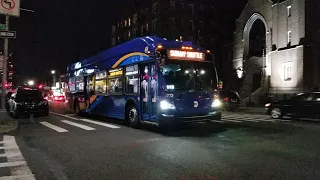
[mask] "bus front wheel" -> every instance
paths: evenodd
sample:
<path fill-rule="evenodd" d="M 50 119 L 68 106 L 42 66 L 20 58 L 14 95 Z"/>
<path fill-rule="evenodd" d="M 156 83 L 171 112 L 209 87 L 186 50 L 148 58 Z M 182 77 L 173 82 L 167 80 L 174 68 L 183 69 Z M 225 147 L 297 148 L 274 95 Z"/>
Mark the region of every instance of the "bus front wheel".
<path fill-rule="evenodd" d="M 128 105 L 128 107 L 126 109 L 126 119 L 130 125 L 130 126 L 134 128 L 138 128 L 140 124 L 139 119 L 138 112 L 135 106 L 133 105 Z"/>

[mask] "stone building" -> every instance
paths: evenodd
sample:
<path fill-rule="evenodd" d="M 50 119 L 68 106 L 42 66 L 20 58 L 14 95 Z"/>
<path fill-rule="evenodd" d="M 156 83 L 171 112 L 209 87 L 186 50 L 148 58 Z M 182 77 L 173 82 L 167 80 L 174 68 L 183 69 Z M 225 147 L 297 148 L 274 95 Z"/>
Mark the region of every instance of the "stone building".
<path fill-rule="evenodd" d="M 316 0 L 249 0 L 246 6 L 239 17 L 236 22 L 236 30 L 234 34 L 233 59 L 233 67 L 237 74 L 238 78 L 241 82 L 240 93 L 244 101 L 258 103 L 264 95 L 271 94 L 274 99 L 281 99 L 286 95 L 318 89 L 320 84 L 320 48 L 319 44 L 320 40 L 320 26 L 317 20 L 320 14 L 320 1 Z"/>

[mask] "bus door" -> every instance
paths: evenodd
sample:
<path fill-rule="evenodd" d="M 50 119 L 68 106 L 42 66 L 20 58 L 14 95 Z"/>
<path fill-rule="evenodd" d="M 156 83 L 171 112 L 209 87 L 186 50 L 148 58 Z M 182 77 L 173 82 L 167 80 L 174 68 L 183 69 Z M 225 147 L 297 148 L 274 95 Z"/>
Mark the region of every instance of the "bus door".
<path fill-rule="evenodd" d="M 155 120 L 156 118 L 156 112 L 157 92 L 157 76 L 155 62 L 152 62 L 148 63 L 142 63 L 140 66 L 140 73 L 141 77 L 140 78 L 141 86 L 140 95 L 141 101 L 140 99 L 141 104 L 142 120 Z"/>

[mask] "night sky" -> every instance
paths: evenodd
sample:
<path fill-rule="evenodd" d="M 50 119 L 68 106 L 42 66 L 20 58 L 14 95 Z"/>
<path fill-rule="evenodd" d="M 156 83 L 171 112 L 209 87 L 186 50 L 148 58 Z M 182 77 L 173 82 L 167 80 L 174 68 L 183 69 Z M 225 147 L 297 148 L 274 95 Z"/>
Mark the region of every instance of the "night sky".
<path fill-rule="evenodd" d="M 9 49 L 10 53 L 14 53 L 14 59 L 16 63 L 20 82 L 28 78 L 33 78 L 43 80 L 50 77 L 49 73 L 51 69 L 55 69 L 61 72 L 65 72 L 66 66 L 71 63 L 93 55 L 105 49 L 109 48 L 110 44 L 110 35 L 112 21 L 117 12 L 114 9 L 120 5 L 122 1 L 106 0 L 69 0 L 65 1 L 59 0 L 21 0 L 21 8 L 32 9 L 36 13 L 21 11 L 20 18 L 11 18 L 11 23 L 10 30 L 17 31 L 17 39 L 9 40 Z M 3 43 L 1 41 L 1 49 Z"/>

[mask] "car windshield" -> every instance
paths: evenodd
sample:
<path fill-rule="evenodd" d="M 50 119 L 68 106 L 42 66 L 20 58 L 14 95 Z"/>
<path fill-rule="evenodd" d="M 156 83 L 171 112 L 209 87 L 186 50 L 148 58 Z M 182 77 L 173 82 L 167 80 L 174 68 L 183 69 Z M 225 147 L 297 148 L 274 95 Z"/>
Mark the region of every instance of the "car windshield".
<path fill-rule="evenodd" d="M 213 63 L 209 62 L 186 61 L 178 60 L 173 61 L 169 61 L 166 65 L 160 67 L 160 75 L 164 80 L 163 89 L 168 90 L 196 91 L 201 90 L 212 90 L 216 87 L 217 83 L 215 69 Z"/>
<path fill-rule="evenodd" d="M 42 100 L 43 98 L 42 94 L 40 94 L 42 93 L 36 90 L 22 90 L 24 91 L 19 91 L 16 96 L 16 101 L 27 101 L 38 100 Z"/>

